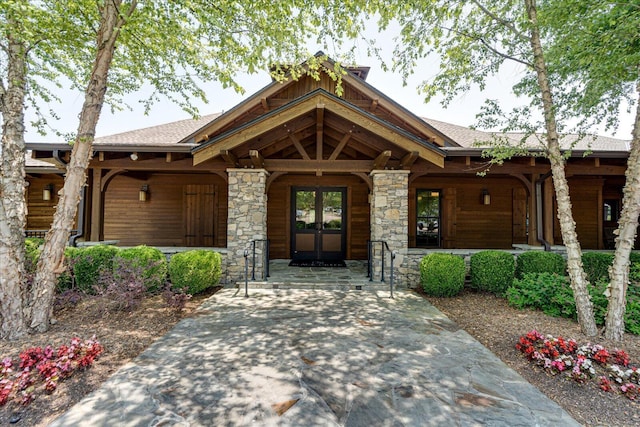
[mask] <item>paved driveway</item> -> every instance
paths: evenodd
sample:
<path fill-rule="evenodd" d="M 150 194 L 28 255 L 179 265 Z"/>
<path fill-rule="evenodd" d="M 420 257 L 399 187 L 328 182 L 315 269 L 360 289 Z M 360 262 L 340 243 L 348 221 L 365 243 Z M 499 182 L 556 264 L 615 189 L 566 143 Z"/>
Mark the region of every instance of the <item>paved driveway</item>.
<path fill-rule="evenodd" d="M 399 292 L 392 301 L 386 292 L 295 290 L 252 290 L 249 299 L 243 298 L 243 290 L 225 289 L 213 296 L 202 305 L 196 316 L 184 320 L 131 363 L 123 367 L 101 387 L 52 424 L 56 426 L 234 426 L 240 425 L 327 426 L 422 426 L 426 425 L 493 426 L 579 425 L 565 412 L 422 298 L 409 292 Z"/>

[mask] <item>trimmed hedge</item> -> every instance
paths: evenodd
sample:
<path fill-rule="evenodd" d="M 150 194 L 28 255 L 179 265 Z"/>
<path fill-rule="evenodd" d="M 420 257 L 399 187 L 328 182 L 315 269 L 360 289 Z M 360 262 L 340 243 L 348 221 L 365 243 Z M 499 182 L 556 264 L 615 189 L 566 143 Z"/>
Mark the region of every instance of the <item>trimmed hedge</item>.
<path fill-rule="evenodd" d="M 503 295 L 512 283 L 514 278 L 515 270 L 515 261 L 512 254 L 502 251 L 488 250 L 473 254 L 470 259 L 470 269 L 471 283 L 472 287 L 477 289 L 491 292 L 498 295 Z"/>
<path fill-rule="evenodd" d="M 614 257 L 613 253 L 593 252 L 586 252 L 582 256 L 583 267 L 588 279 L 592 283 L 602 280 L 609 280 L 609 275 L 608 268 L 612 265 Z"/>
<path fill-rule="evenodd" d="M 114 246 L 108 245 L 98 245 L 80 249 L 74 254 L 73 273 L 78 290 L 90 294 L 96 293 L 94 288 L 98 283 L 101 270 L 112 270 L 114 257 L 119 253 L 120 249 Z"/>
<path fill-rule="evenodd" d="M 455 296 L 463 289 L 466 270 L 463 258 L 455 255 L 442 253 L 432 253 L 422 258 L 420 265 L 421 283 L 425 292 L 429 295 L 440 297 L 447 296 Z"/>
<path fill-rule="evenodd" d="M 222 259 L 220 254 L 216 252 L 207 250 L 191 250 L 173 255 L 169 262 L 169 275 L 173 288 L 181 290 L 191 295 L 199 293 L 218 284 L 221 276 L 221 265 Z"/>
<path fill-rule="evenodd" d="M 515 274 L 516 278 L 521 279 L 528 273 L 545 273 L 557 274 L 561 276 L 565 276 L 566 264 L 564 259 L 560 254 L 544 251 L 528 251 L 521 254 L 517 257 Z"/>
<path fill-rule="evenodd" d="M 135 247 L 121 250 L 118 254 L 120 258 L 131 261 L 131 267 L 139 267 L 143 269 L 143 278 L 147 291 L 155 291 L 161 289 L 166 280 L 168 271 L 168 263 L 164 254 L 157 248 L 142 245 Z"/>

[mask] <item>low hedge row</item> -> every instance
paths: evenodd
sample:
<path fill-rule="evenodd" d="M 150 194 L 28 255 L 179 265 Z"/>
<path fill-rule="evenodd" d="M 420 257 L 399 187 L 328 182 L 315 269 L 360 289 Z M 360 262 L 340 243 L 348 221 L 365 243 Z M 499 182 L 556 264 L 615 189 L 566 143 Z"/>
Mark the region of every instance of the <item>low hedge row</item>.
<path fill-rule="evenodd" d="M 432 253 L 422 258 L 420 265 L 421 283 L 426 294 L 434 296 L 441 297 L 455 296 L 463 289 L 466 270 L 463 258 L 455 255 L 442 253 Z"/>
<path fill-rule="evenodd" d="M 68 247 L 65 251 L 66 271 L 59 276 L 57 290 L 59 292 L 74 288 L 84 293 L 95 294 L 101 284 L 100 278 L 106 274 L 116 278 L 125 276 L 132 269 L 141 271 L 143 281 L 147 291 L 154 292 L 162 289 L 169 275 L 173 288 L 193 295 L 218 284 L 221 276 L 221 257 L 219 253 L 205 250 L 196 250 L 179 253 L 171 257 L 170 263 L 159 249 L 142 245 L 136 247 L 124 249 L 109 245 L 98 245 L 85 248 Z M 33 271 L 40 254 L 40 249 L 43 239 L 26 239 L 26 264 L 29 271 Z"/>

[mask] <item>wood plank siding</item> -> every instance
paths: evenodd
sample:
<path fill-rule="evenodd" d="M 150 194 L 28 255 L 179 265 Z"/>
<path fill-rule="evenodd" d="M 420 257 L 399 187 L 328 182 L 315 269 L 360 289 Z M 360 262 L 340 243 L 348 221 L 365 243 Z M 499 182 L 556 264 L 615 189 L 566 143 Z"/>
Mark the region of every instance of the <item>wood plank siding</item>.
<path fill-rule="evenodd" d="M 268 237 L 271 243 L 270 250 L 271 258 L 279 259 L 290 259 L 291 221 L 291 187 L 298 186 L 347 187 L 347 236 L 346 259 L 367 259 L 367 241 L 369 237 L 369 220 L 368 185 L 358 177 L 350 175 L 324 175 L 319 177 L 310 175 L 292 175 L 279 177 L 271 183 L 268 192 L 268 206 L 267 223 Z"/>
<path fill-rule="evenodd" d="M 44 175 L 33 176 L 28 178 L 27 197 L 28 208 L 27 223 L 26 230 L 48 230 L 51 225 L 56 205 L 59 199 L 58 192 L 62 187 L 64 183 L 62 176 L 55 174 L 42 174 Z M 54 189 L 51 193 L 51 199 L 48 201 L 43 200 L 43 188 L 49 184 L 53 184 Z"/>
<path fill-rule="evenodd" d="M 109 240 L 119 240 L 119 246 L 129 246 L 143 244 L 155 246 L 209 246 L 222 247 L 226 246 L 227 220 L 227 184 L 218 175 L 200 174 L 151 174 L 136 176 L 118 175 L 113 178 L 105 191 L 104 204 L 104 239 Z M 142 184 L 149 186 L 147 201 L 142 202 L 137 198 Z"/>
<path fill-rule="evenodd" d="M 442 195 L 441 206 L 442 226 L 441 247 L 446 248 L 511 248 L 514 243 L 526 243 L 526 230 L 527 194 L 521 182 L 513 178 L 446 177 L 424 176 L 415 180 L 410 184 L 409 195 L 409 247 L 416 247 L 416 189 L 440 190 Z M 489 192 L 492 202 L 488 205 L 483 205 L 481 196 L 483 188 Z"/>
<path fill-rule="evenodd" d="M 603 249 L 602 206 L 602 193 L 604 181 L 602 179 L 586 177 L 575 177 L 569 179 L 569 188 L 573 214 L 576 225 L 576 231 L 582 248 L 587 249 Z M 557 244 L 562 244 L 562 239 L 559 222 L 555 213 L 556 205 L 554 200 L 554 242 Z"/>

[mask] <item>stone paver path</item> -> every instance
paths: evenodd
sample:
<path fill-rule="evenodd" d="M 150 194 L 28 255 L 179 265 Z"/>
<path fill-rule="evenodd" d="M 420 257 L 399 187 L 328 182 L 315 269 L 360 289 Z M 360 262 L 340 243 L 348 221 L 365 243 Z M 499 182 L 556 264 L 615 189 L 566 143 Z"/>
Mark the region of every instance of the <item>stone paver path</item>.
<path fill-rule="evenodd" d="M 225 288 L 203 304 L 195 317 L 183 320 L 130 364 L 123 367 L 101 387 L 52 424 L 56 426 L 332 426 L 520 426 L 579 425 L 565 412 L 422 298 L 409 292 L 398 292 L 395 299 L 390 299 L 387 292 L 294 290 L 252 290 L 249 298 L 243 298 L 243 291 Z"/>

